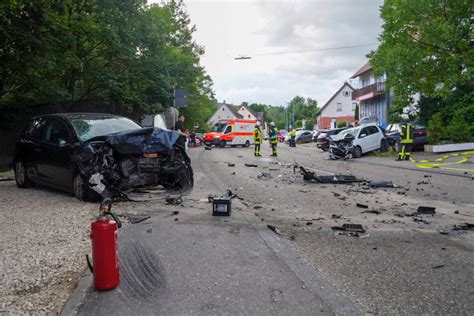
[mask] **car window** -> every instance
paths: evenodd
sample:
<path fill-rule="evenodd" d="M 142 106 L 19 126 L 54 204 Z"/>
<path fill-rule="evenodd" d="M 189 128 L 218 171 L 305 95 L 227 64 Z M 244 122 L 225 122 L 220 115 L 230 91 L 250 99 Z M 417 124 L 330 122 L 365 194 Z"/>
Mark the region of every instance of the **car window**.
<path fill-rule="evenodd" d="M 231 133 L 232 129 L 232 126 L 227 126 L 226 131 L 225 129 L 224 134 L 226 134 Z"/>
<path fill-rule="evenodd" d="M 377 127 L 375 126 L 369 126 L 368 128 L 370 136 L 371 134 L 375 134 L 379 133 L 379 131 Z"/>
<path fill-rule="evenodd" d="M 368 127 L 366 127 L 362 129 L 359 136 L 360 139 L 361 135 L 365 134 L 366 136 L 370 135 L 370 132 Z"/>
<path fill-rule="evenodd" d="M 47 123 L 41 134 L 41 140 L 55 144 L 66 143 L 70 143 L 71 139 L 69 131 L 64 123 L 56 119 L 50 119 Z"/>
<path fill-rule="evenodd" d="M 38 119 L 34 119 L 29 128 L 27 134 L 31 137 L 37 139 L 41 139 L 41 134 L 45 125 L 46 121 L 44 118 L 36 118 Z"/>

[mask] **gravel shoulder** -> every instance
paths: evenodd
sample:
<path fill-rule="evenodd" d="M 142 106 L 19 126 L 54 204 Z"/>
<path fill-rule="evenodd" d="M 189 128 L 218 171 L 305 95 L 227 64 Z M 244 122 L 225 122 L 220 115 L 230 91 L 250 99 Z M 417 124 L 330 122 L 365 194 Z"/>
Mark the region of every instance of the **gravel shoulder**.
<path fill-rule="evenodd" d="M 12 177 L 4 174 L 2 178 L 8 181 L 0 181 L 0 251 L 1 255 L 0 266 L 0 313 L 15 315 L 20 314 L 58 314 L 83 273 L 86 265 L 84 255 L 90 251 L 90 243 L 89 234 L 91 221 L 97 210 L 97 206 L 93 204 L 80 202 L 73 197 L 64 193 L 42 188 L 21 189 L 17 188 L 14 181 L 7 179 Z"/>

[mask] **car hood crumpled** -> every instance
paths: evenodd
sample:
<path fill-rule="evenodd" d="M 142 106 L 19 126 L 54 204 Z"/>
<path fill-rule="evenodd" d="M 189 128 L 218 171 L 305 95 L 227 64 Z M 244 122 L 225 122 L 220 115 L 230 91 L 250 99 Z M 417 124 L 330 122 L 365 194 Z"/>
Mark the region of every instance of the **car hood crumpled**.
<path fill-rule="evenodd" d="M 178 139 L 180 135 L 178 132 L 160 129 L 158 128 L 145 128 L 136 130 L 123 132 L 104 136 L 103 140 L 109 144 L 119 153 L 123 155 L 132 154 L 159 153 L 165 152 L 171 149 Z"/>

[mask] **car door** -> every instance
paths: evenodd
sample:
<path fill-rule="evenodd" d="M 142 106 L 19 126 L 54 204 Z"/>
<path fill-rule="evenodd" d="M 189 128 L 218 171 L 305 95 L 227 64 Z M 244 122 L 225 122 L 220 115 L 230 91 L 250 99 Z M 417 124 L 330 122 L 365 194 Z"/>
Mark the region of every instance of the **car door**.
<path fill-rule="evenodd" d="M 46 124 L 41 137 L 42 145 L 42 149 L 40 163 L 38 167 L 43 177 L 43 181 L 46 183 L 64 190 L 64 189 L 70 191 L 72 182 L 71 156 L 72 144 L 72 133 L 64 122 L 57 118 L 50 118 Z"/>
<path fill-rule="evenodd" d="M 367 152 L 371 150 L 370 147 L 371 146 L 370 141 L 370 131 L 368 127 L 363 127 L 359 133 L 358 140 L 358 144 L 361 148 L 363 153 Z"/>
<path fill-rule="evenodd" d="M 18 144 L 17 153 L 18 157 L 16 158 L 25 162 L 26 166 L 26 172 L 29 178 L 36 182 L 40 181 L 41 176 L 38 170 L 38 163 L 41 156 L 42 148 L 41 139 L 42 131 L 46 123 L 46 119 L 42 117 L 34 119 L 31 124 L 25 132 L 25 136 L 21 138 Z"/>
<path fill-rule="evenodd" d="M 376 126 L 369 126 L 370 136 L 371 147 L 372 149 L 370 150 L 376 150 L 380 149 L 381 139 L 381 135 L 382 135 L 378 127 Z"/>

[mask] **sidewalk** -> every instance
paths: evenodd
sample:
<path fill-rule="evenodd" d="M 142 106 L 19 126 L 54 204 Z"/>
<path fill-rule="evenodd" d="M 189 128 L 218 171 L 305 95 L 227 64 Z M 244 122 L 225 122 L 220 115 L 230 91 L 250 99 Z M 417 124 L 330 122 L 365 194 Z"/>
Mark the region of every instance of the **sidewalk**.
<path fill-rule="evenodd" d="M 341 296 L 310 269 L 271 231 L 257 231 L 239 216 L 228 218 L 203 218 L 196 216 L 181 218 L 177 222 L 170 218 L 164 218 L 161 213 L 151 219 L 139 224 L 128 225 L 119 232 L 121 283 L 117 289 L 106 292 L 97 292 L 90 286 L 91 276 L 87 277 L 85 297 L 81 299 L 84 289 L 78 288 L 71 298 L 79 297 L 80 306 L 66 306 L 61 315 L 79 314 L 84 315 L 160 315 L 186 315 L 190 314 L 205 315 L 333 315 L 335 310 L 338 314 L 359 314 L 358 309 Z M 326 297 L 324 302 L 318 294 Z"/>
<path fill-rule="evenodd" d="M 442 174 L 469 177 L 474 176 L 474 162 L 473 164 L 474 156 L 472 155 L 468 155 L 469 161 L 462 163 L 454 163 L 460 161 L 464 158 L 464 154 L 457 157 L 451 155 L 456 153 L 449 153 L 437 154 L 421 152 L 412 152 L 412 158 L 417 162 L 407 161 L 397 161 L 392 157 L 384 157 L 364 156 L 361 158 L 352 160 L 357 162 L 402 169 L 413 170 L 421 172 Z M 430 163 L 441 164 L 441 168 L 419 168 L 419 165 L 429 165 Z M 440 158 L 444 160 L 437 162 L 434 161 Z M 442 158 L 448 156 L 450 156 L 445 159 Z"/>

